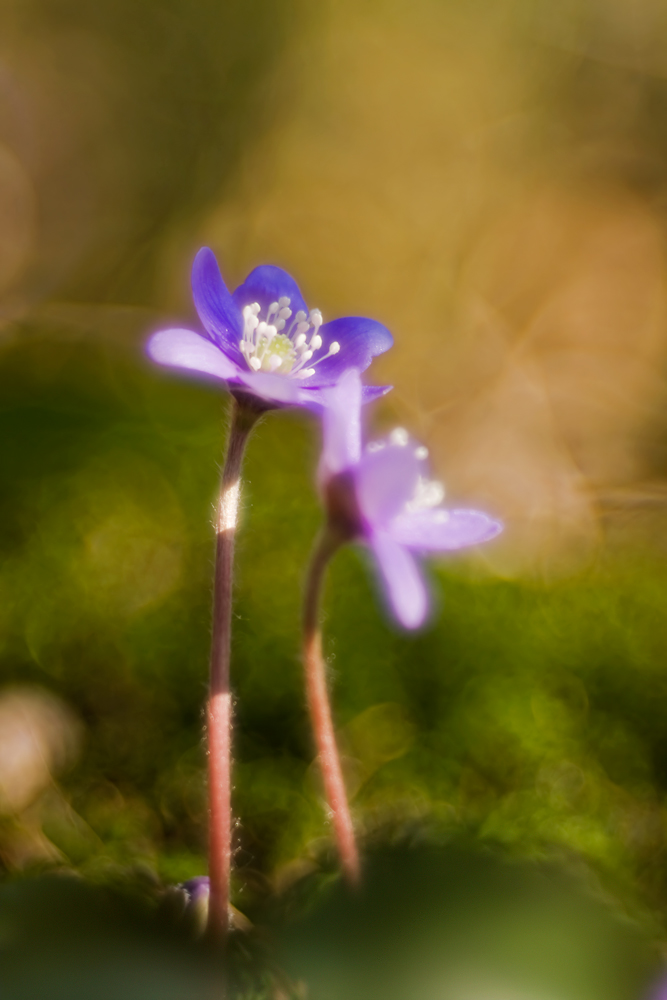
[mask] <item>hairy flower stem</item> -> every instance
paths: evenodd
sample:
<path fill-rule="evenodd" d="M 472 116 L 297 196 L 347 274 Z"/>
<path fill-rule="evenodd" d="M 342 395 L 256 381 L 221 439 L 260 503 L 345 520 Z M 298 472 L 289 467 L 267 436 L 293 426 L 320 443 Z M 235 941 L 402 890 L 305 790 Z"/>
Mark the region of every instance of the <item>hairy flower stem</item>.
<path fill-rule="evenodd" d="M 327 564 L 344 539 L 329 527 L 322 534 L 314 550 L 306 581 L 303 614 L 303 655 L 308 702 L 324 785 L 326 798 L 331 811 L 336 841 L 344 874 L 348 881 L 353 885 L 358 883 L 360 874 L 359 858 L 333 725 L 326 680 L 325 663 L 322 653 L 322 638 L 319 620 L 322 587 Z"/>
<path fill-rule="evenodd" d="M 230 652 L 234 546 L 238 517 L 242 464 L 246 443 L 259 413 L 233 398 L 230 431 L 217 508 L 216 527 L 216 547 L 209 699 L 207 710 L 209 805 L 209 869 L 210 885 L 208 935 L 224 946 L 229 928 L 229 908 L 232 844 L 231 785 L 231 727 Z"/>

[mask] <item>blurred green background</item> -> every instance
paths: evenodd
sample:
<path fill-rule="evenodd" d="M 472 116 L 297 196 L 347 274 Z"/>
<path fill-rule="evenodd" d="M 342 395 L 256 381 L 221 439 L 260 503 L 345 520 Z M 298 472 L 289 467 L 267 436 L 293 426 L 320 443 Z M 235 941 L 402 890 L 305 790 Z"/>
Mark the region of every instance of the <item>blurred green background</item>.
<path fill-rule="evenodd" d="M 362 552 L 344 551 L 334 562 L 325 604 L 335 713 L 359 830 L 370 844 L 421 832 L 580 870 L 653 940 L 663 941 L 667 918 L 667 541 L 667 283 L 667 9 L 661 0 L 469 0 L 330 0 L 314 6 L 298 0 L 5 0 L 0 8 L 0 547 L 0 862 L 8 879 L 55 867 L 103 881 L 128 871 L 167 885 L 205 871 L 206 819 L 202 708 L 205 697 L 213 548 L 211 518 L 225 436 L 227 400 L 216 389 L 149 367 L 141 348 L 149 332 L 168 323 L 195 323 L 188 285 L 191 258 L 202 243 L 214 247 L 230 286 L 263 261 L 288 267 L 323 316 L 372 315 L 393 329 L 397 346 L 373 366 L 372 380 L 393 382 L 396 390 L 368 416 L 374 432 L 401 422 L 427 443 L 452 502 L 481 506 L 507 522 L 503 538 L 477 554 L 432 566 L 435 621 L 418 636 L 401 634 L 389 623 Z M 237 905 L 243 910 L 317 866 L 329 844 L 300 679 L 298 624 L 302 570 L 321 517 L 313 481 L 319 430 L 307 416 L 280 411 L 265 418 L 250 444 L 239 551 L 234 646 Z"/>

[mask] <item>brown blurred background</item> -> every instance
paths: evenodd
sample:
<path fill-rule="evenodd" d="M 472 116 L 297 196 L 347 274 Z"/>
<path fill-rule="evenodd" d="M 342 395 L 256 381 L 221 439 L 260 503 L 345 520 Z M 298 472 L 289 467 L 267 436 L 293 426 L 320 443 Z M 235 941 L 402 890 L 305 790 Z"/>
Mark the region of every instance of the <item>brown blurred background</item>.
<path fill-rule="evenodd" d="M 326 316 L 350 313 L 375 315 L 394 330 L 397 349 L 379 363 L 375 375 L 394 382 L 393 415 L 425 439 L 452 498 L 484 505 L 507 520 L 511 530 L 488 558 L 499 572 L 576 567 L 598 539 L 603 508 L 662 502 L 663 454 L 654 444 L 663 431 L 665 351 L 665 197 L 667 190 L 667 8 L 658 0 L 574 0 L 556 5 L 524 1 L 448 3 L 437 0 L 335 0 L 315 5 L 292 3 L 142 5 L 4 2 L 0 64 L 0 284 L 6 337 L 18 315 L 89 317 L 84 302 L 138 337 L 150 317 L 126 306 L 186 316 L 191 312 L 187 274 L 193 252 L 202 242 L 212 245 L 232 286 L 257 262 L 276 261 L 291 270 Z"/>

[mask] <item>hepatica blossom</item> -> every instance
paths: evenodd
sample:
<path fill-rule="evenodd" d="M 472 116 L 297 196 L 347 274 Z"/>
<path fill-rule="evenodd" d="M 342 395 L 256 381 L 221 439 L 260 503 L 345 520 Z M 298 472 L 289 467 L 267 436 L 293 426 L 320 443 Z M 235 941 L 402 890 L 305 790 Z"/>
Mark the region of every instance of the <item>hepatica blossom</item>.
<path fill-rule="evenodd" d="M 191 922 L 199 933 L 203 933 L 208 916 L 210 889 L 210 880 L 208 876 L 197 876 L 183 883 L 178 887 L 184 895 L 184 907 L 186 916 Z"/>
<path fill-rule="evenodd" d="M 394 339 L 382 324 L 368 318 L 344 317 L 325 323 L 319 309 L 308 309 L 294 278 L 277 266 L 256 267 L 231 295 L 222 278 L 213 251 L 202 247 L 195 259 L 192 272 L 192 288 L 194 303 L 204 330 L 204 335 L 188 329 L 168 329 L 155 333 L 148 342 L 147 351 L 151 358 L 160 364 L 186 369 L 224 380 L 232 392 L 250 394 L 261 399 L 266 406 L 300 405 L 320 409 L 322 391 L 334 385 L 347 369 L 366 370 L 373 358 L 391 347 Z M 363 388 L 363 402 L 385 394 L 389 387 L 369 387 Z"/>
<path fill-rule="evenodd" d="M 326 404 L 323 416 L 323 452 L 320 465 L 320 479 L 327 507 L 330 528 L 346 538 L 360 540 L 370 547 L 377 563 L 391 609 L 400 623 L 407 628 L 417 628 L 425 621 L 429 607 L 427 587 L 413 553 L 446 552 L 488 541 L 502 530 L 501 524 L 479 511 L 467 509 L 448 509 L 443 506 L 444 490 L 441 484 L 428 478 L 427 449 L 416 444 L 402 428 L 395 429 L 387 439 L 362 446 L 361 425 L 361 406 L 362 388 L 358 371 L 350 370 L 343 375 L 336 386 L 325 393 Z"/>

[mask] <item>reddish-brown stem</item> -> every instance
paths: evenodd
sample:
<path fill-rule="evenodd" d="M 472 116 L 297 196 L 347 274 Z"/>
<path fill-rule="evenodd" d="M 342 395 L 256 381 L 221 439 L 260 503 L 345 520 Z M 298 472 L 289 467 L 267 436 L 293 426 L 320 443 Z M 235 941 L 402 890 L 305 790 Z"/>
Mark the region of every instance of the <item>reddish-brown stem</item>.
<path fill-rule="evenodd" d="M 348 881 L 353 884 L 359 883 L 360 863 L 333 725 L 327 688 L 325 663 L 322 652 L 322 638 L 319 620 L 322 585 L 328 562 L 341 543 L 340 537 L 330 530 L 325 530 L 316 546 L 310 565 L 306 582 L 303 617 L 303 655 L 308 702 L 324 785 L 326 798 L 331 812 L 335 836 L 343 871 Z"/>
<path fill-rule="evenodd" d="M 258 415 L 233 399 L 231 423 L 226 459 L 223 470 L 216 519 L 216 547 L 209 699 L 207 713 L 209 804 L 209 869 L 210 885 L 208 934 L 224 945 L 229 927 L 229 905 L 232 850 L 231 775 L 231 726 L 230 651 L 234 544 L 238 518 L 241 469 L 246 442 Z"/>

